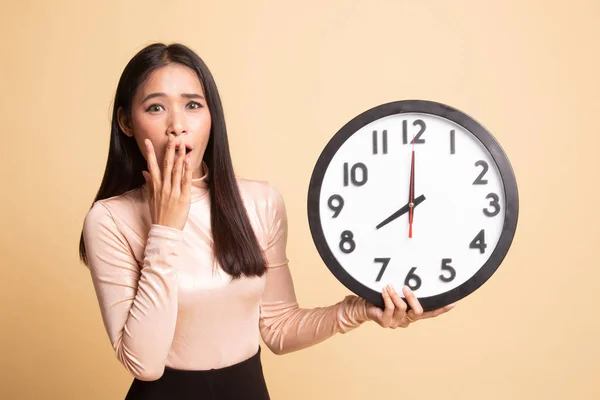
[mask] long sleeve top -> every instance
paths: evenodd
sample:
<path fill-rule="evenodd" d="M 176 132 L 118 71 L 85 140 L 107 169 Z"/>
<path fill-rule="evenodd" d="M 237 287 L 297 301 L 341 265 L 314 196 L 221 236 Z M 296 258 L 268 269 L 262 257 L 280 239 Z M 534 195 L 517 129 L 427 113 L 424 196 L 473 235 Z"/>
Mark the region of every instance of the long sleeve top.
<path fill-rule="evenodd" d="M 110 198 L 96 201 L 85 217 L 83 231 L 90 273 L 105 328 L 118 360 L 133 376 L 141 380 L 155 380 L 162 376 L 165 366 L 177 369 L 202 370 L 225 367 L 243 361 L 256 353 L 260 337 L 273 353 L 282 354 L 308 347 L 323 341 L 337 333 L 345 333 L 368 320 L 365 300 L 351 294 L 332 306 L 303 309 L 298 306 L 286 253 L 287 233 L 287 216 L 283 198 L 273 186 L 263 181 L 238 179 L 238 184 L 247 213 L 267 261 L 267 273 L 260 277 L 244 277 L 234 280 L 221 269 L 213 257 L 209 199 L 207 181 L 209 172 L 205 169 L 204 176 L 192 180 L 191 204 L 187 222 L 183 230 L 152 223 L 147 202 L 148 192 L 144 186 Z"/>

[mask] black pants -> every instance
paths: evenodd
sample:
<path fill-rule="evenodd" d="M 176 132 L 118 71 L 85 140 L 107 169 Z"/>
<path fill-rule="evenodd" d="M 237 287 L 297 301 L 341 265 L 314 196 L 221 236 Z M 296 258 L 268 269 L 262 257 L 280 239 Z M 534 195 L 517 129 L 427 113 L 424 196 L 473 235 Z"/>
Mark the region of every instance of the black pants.
<path fill-rule="evenodd" d="M 270 400 L 263 373 L 260 355 L 261 351 L 260 345 L 257 353 L 250 358 L 241 362 L 224 368 L 207 370 L 179 370 L 166 367 L 162 377 L 154 381 L 142 381 L 135 378 L 124 400 L 229 400 Z"/>

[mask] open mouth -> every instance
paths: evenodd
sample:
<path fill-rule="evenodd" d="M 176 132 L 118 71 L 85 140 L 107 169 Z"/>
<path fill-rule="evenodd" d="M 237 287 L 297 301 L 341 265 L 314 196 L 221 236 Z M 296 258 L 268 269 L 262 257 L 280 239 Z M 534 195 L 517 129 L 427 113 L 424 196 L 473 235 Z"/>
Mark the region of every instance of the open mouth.
<path fill-rule="evenodd" d="M 191 148 L 186 145 L 185 149 L 186 155 L 189 154 L 192 150 L 192 148 Z M 176 154 L 179 150 L 179 146 L 176 146 L 175 148 L 175 152 Z"/>

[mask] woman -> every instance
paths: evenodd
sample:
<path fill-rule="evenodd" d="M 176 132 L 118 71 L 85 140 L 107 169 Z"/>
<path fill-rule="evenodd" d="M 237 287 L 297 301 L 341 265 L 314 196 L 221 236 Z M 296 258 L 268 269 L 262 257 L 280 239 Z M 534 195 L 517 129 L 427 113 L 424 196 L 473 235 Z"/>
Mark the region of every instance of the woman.
<path fill-rule="evenodd" d="M 383 290 L 384 310 L 354 295 L 347 296 L 335 305 L 310 309 L 299 309 L 286 256 L 287 220 L 284 202 L 279 192 L 267 182 L 235 178 L 232 166 L 223 111 L 216 85 L 210 72 L 200 57 L 184 45 L 153 44 L 143 49 L 128 63 L 119 81 L 114 102 L 109 153 L 104 177 L 93 204 L 84 221 L 80 244 L 80 257 L 90 270 L 105 328 L 118 359 L 134 378 L 126 399 L 176 399 L 195 398 L 234 399 L 270 399 L 261 367 L 259 336 L 275 354 L 282 354 L 312 346 L 338 333 L 345 333 L 371 319 L 384 327 L 407 327 L 410 322 L 439 315 L 452 306 L 426 313 L 408 288 L 402 289 L 411 309 L 407 314 L 405 301 L 391 287 Z"/>

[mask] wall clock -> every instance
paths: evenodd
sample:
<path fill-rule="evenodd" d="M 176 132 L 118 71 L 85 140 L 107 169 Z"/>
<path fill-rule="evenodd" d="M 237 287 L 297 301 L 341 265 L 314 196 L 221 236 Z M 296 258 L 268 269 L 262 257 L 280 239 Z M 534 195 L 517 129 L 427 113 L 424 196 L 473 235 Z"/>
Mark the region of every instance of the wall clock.
<path fill-rule="evenodd" d="M 413 290 L 425 310 L 435 309 L 462 299 L 481 287 L 497 270 L 509 250 L 516 230 L 519 206 L 516 179 L 508 158 L 496 139 L 484 126 L 463 112 L 444 104 L 422 100 L 402 100 L 376 106 L 362 113 L 345 124 L 326 144 L 313 170 L 308 189 L 308 217 L 312 238 L 320 256 L 335 278 L 354 293 L 383 308 L 381 289 L 391 282 L 401 295 L 401 287 L 406 284 Z"/>

